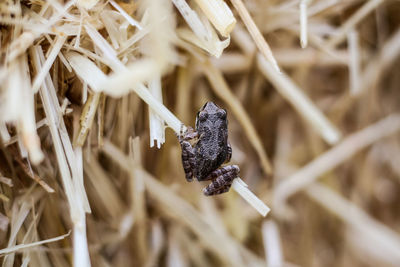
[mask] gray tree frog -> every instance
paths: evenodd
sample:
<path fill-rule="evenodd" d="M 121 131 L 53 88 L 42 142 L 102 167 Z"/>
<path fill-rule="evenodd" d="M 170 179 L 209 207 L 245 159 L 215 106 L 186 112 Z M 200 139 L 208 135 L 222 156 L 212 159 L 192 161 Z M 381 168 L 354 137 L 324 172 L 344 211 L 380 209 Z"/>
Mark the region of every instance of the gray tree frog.
<path fill-rule="evenodd" d="M 207 102 L 200 110 L 197 114 L 196 119 L 196 123 L 195 130 L 189 126 L 187 131 L 179 136 L 179 140 L 182 151 L 182 161 L 187 181 L 192 181 L 194 177 L 199 181 L 213 180 L 210 184 L 202 190 L 206 196 L 221 194 L 229 191 L 234 178 L 238 177 L 240 169 L 237 165 L 220 166 L 230 161 L 232 153 L 231 147 L 228 141 L 228 129 L 227 112 L 212 102 Z"/>

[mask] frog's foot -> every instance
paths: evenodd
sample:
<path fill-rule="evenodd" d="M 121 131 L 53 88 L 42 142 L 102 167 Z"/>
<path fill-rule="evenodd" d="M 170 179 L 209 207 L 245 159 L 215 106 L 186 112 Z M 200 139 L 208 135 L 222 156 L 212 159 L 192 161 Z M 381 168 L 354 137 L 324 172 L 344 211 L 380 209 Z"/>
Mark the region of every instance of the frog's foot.
<path fill-rule="evenodd" d="M 230 188 L 233 181 L 236 177 L 238 177 L 240 169 L 237 165 L 229 165 L 218 169 L 212 172 L 207 179 L 208 180 L 212 178 L 213 182 L 203 189 L 203 193 L 207 196 L 215 195 L 224 193 L 229 191 Z"/>
<path fill-rule="evenodd" d="M 182 143 L 184 141 L 188 141 L 193 139 L 199 136 L 198 135 L 198 134 L 192 127 L 188 126 L 186 131 L 183 133 L 179 135 L 177 135 L 180 143 Z"/>
<path fill-rule="evenodd" d="M 186 180 L 189 182 L 193 181 L 194 172 L 195 164 L 195 157 L 194 150 L 190 143 L 187 141 L 181 141 L 180 139 L 180 142 L 182 150 L 182 163 L 185 174 Z"/>

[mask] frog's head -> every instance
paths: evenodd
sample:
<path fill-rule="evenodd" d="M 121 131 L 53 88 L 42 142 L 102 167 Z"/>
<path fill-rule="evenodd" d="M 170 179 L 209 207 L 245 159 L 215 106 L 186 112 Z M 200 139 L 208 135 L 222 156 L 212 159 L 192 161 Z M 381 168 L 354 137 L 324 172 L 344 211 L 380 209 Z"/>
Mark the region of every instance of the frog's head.
<path fill-rule="evenodd" d="M 198 128 L 202 126 L 200 125 L 211 124 L 215 126 L 227 124 L 227 114 L 226 110 L 221 108 L 213 102 L 209 101 L 204 104 L 197 114 L 196 119 L 196 129 L 200 129 Z"/>

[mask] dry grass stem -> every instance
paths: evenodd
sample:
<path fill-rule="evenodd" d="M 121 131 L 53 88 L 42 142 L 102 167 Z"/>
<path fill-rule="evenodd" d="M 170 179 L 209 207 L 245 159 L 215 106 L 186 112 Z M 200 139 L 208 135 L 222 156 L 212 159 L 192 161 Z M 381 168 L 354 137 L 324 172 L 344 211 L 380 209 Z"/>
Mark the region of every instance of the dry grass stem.
<path fill-rule="evenodd" d="M 117 86 L 112 88 L 103 86 L 108 78 L 92 61 L 76 53 L 70 52 L 72 53 L 67 54 L 67 58 L 77 74 L 83 80 L 96 92 L 103 92 L 112 96 L 120 96 L 127 93 L 131 90 L 135 91 L 158 115 L 164 119 L 168 126 L 172 128 L 178 134 L 182 129 L 182 123 L 163 105 L 156 99 L 154 97 L 144 85 L 140 84 L 135 86 L 130 84 L 132 77 L 129 71 L 126 71 L 123 79 L 126 79 L 119 89 Z M 132 80 L 136 80 L 134 76 Z"/>
<path fill-rule="evenodd" d="M 213 25 L 219 32 L 223 37 L 228 37 L 230 33 L 234 28 L 236 24 L 236 20 L 233 15 L 230 9 L 227 5 L 223 0 L 196 0 L 196 2 L 207 17 L 211 21 Z"/>
<path fill-rule="evenodd" d="M 222 53 L 225 48 L 229 45 L 230 41 L 229 34 L 227 40 L 220 41 L 218 36 L 214 30 L 211 26 L 206 18 L 202 19 L 202 16 L 195 11 L 191 9 L 185 0 L 173 0 L 174 4 L 184 18 L 191 30 L 183 28 L 178 30 L 178 34 L 182 39 L 194 44 L 208 52 L 218 58 Z M 226 11 L 221 13 L 226 17 Z"/>
<path fill-rule="evenodd" d="M 295 85 L 288 76 L 282 73 L 278 73 L 260 54 L 257 58 L 259 68 L 265 76 L 275 87 L 282 96 L 289 101 L 307 122 L 312 125 L 314 129 L 318 132 L 325 141 L 330 144 L 334 144 L 338 142 L 341 136 L 339 130 L 334 126 L 331 123 L 323 114 L 302 91 L 302 90 Z"/>
<path fill-rule="evenodd" d="M 400 115 L 395 114 L 387 117 L 345 138 L 337 145 L 315 159 L 286 179 L 279 183 L 275 190 L 274 199 L 274 207 L 276 204 L 276 210 L 283 210 L 282 206 L 288 197 L 305 188 L 312 183 L 322 175 L 328 171 L 334 168 L 351 157 L 362 149 L 383 138 L 391 135 L 400 130 Z"/>
<path fill-rule="evenodd" d="M 367 2 L 352 15 L 346 22 L 342 24 L 340 28 L 336 30 L 336 31 L 332 36 L 325 44 L 329 47 L 333 47 L 345 40 L 347 33 L 351 31 L 351 29 L 354 29 L 357 25 L 359 23 L 370 13 L 385 1 L 383 0 L 372 0 Z"/>
<path fill-rule="evenodd" d="M 60 36 L 55 40 L 51 50 L 45 62 L 42 67 L 40 72 L 38 73 L 33 82 L 32 89 L 33 92 L 36 93 L 43 82 L 50 69 L 53 64 L 55 59 L 59 53 L 61 49 L 67 38 L 67 36 Z"/>
<path fill-rule="evenodd" d="M 38 246 L 48 243 L 55 242 L 61 240 L 70 235 L 70 233 L 67 233 L 67 234 L 52 238 L 28 244 L 21 244 L 6 248 L 7 249 L 1 249 L 0 251 L 0 255 L 2 255 L 16 252 L 20 252 L 27 249 Z"/>
<path fill-rule="evenodd" d="M 78 146 L 83 146 L 90 129 L 91 129 L 93 124 L 94 118 L 96 114 L 97 109 L 101 95 L 101 93 L 97 93 L 93 94 L 90 94 L 84 105 L 81 117 L 80 118 L 80 129 L 75 141 L 73 142 Z"/>
<path fill-rule="evenodd" d="M 12 187 L 13 186 L 12 179 L 5 177 L 0 177 L 0 182 L 9 186 L 10 187 Z"/>
<path fill-rule="evenodd" d="M 299 6 L 300 20 L 299 18 L 300 24 L 300 43 L 302 48 L 306 48 L 308 44 L 308 19 L 308 14 L 307 10 L 309 5 L 311 4 L 312 0 L 301 0 Z"/>
<path fill-rule="evenodd" d="M 250 204 L 264 217 L 269 213 L 270 209 L 270 208 L 248 189 L 247 188 L 247 184 L 245 184 L 241 178 L 235 178 L 232 184 L 232 188 L 243 198 Z"/>
<path fill-rule="evenodd" d="M 165 141 L 165 132 L 164 121 L 156 114 L 150 109 L 149 111 L 149 115 L 150 137 L 150 147 L 154 147 L 154 142 L 155 140 L 157 144 L 157 148 L 160 148 L 161 146 Z M 154 97 L 161 103 L 162 103 L 161 77 L 157 76 L 153 80 L 149 82 L 149 90 Z"/>
<path fill-rule="evenodd" d="M 359 94 L 360 86 L 361 83 L 360 78 L 360 64 L 361 66 L 359 51 L 360 51 L 359 44 L 358 35 L 357 31 L 353 30 L 348 33 L 348 37 L 349 51 L 350 54 L 349 59 L 349 68 L 350 76 L 349 74 L 350 82 L 349 80 L 350 86 L 350 94 L 355 95 Z"/>
<path fill-rule="evenodd" d="M 267 267 L 274 267 L 283 266 L 283 259 L 281 243 L 279 230 L 277 225 L 273 220 L 269 220 L 263 222 L 262 228 L 263 238 L 263 242 L 265 253 L 267 260 Z"/>
<path fill-rule="evenodd" d="M 241 0 L 230 0 L 239 14 L 255 43 L 260 52 L 265 58 L 265 59 L 269 61 L 273 67 L 277 72 L 281 72 L 280 71 L 279 67 L 268 44 L 253 20 L 245 6 Z"/>
<path fill-rule="evenodd" d="M 323 206 L 344 221 L 349 228 L 351 228 L 353 234 L 361 236 L 352 242 L 365 242 L 370 245 L 366 247 L 361 243 L 357 245 L 364 247 L 367 258 L 378 258 L 383 262 L 395 266 L 400 263 L 400 257 L 398 253 L 400 246 L 400 235 L 394 231 L 374 219 L 354 204 L 346 200 L 335 192 L 325 186 L 316 183 L 307 188 L 306 193 L 316 202 Z"/>
<path fill-rule="evenodd" d="M 366 92 L 370 88 L 375 86 L 379 81 L 381 76 L 384 72 L 391 64 L 395 63 L 398 58 L 400 54 L 400 30 L 397 30 L 391 37 L 391 38 L 387 40 L 383 46 L 381 51 L 371 60 L 365 68 L 362 75 L 362 83 L 361 88 L 365 88 L 360 92 Z"/>
<path fill-rule="evenodd" d="M 110 4 L 128 21 L 132 26 L 136 27 L 140 30 L 143 30 L 143 28 L 140 24 L 139 22 L 138 22 L 134 19 L 128 14 L 127 14 L 125 10 L 118 5 L 115 1 L 111 0 L 109 0 Z"/>
<path fill-rule="evenodd" d="M 42 187 L 45 191 L 49 193 L 53 193 L 55 192 L 53 188 L 52 188 L 44 181 L 29 168 L 21 159 L 17 158 L 16 159 L 16 160 L 20 165 L 24 171 L 28 176 Z"/>

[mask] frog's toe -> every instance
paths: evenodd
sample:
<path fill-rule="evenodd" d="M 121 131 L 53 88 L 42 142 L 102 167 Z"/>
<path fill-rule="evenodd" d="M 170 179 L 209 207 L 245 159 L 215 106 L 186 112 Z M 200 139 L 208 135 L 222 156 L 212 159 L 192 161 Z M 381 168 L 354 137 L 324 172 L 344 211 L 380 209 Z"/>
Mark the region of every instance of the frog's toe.
<path fill-rule="evenodd" d="M 209 186 L 207 186 L 207 187 L 203 189 L 203 194 L 207 196 L 209 196 L 221 194 L 228 192 L 231 186 L 231 184 L 230 184 L 228 185 L 227 185 L 217 190 L 209 188 Z"/>
<path fill-rule="evenodd" d="M 215 180 L 205 188 L 204 187 L 203 193 L 207 196 L 215 195 L 224 193 L 229 191 L 229 190 L 234 179 L 234 178 L 238 177 L 240 171 L 238 166 L 236 165 L 230 165 L 223 167 L 214 171 L 210 176 L 212 177 L 213 175 L 217 176 Z"/>

